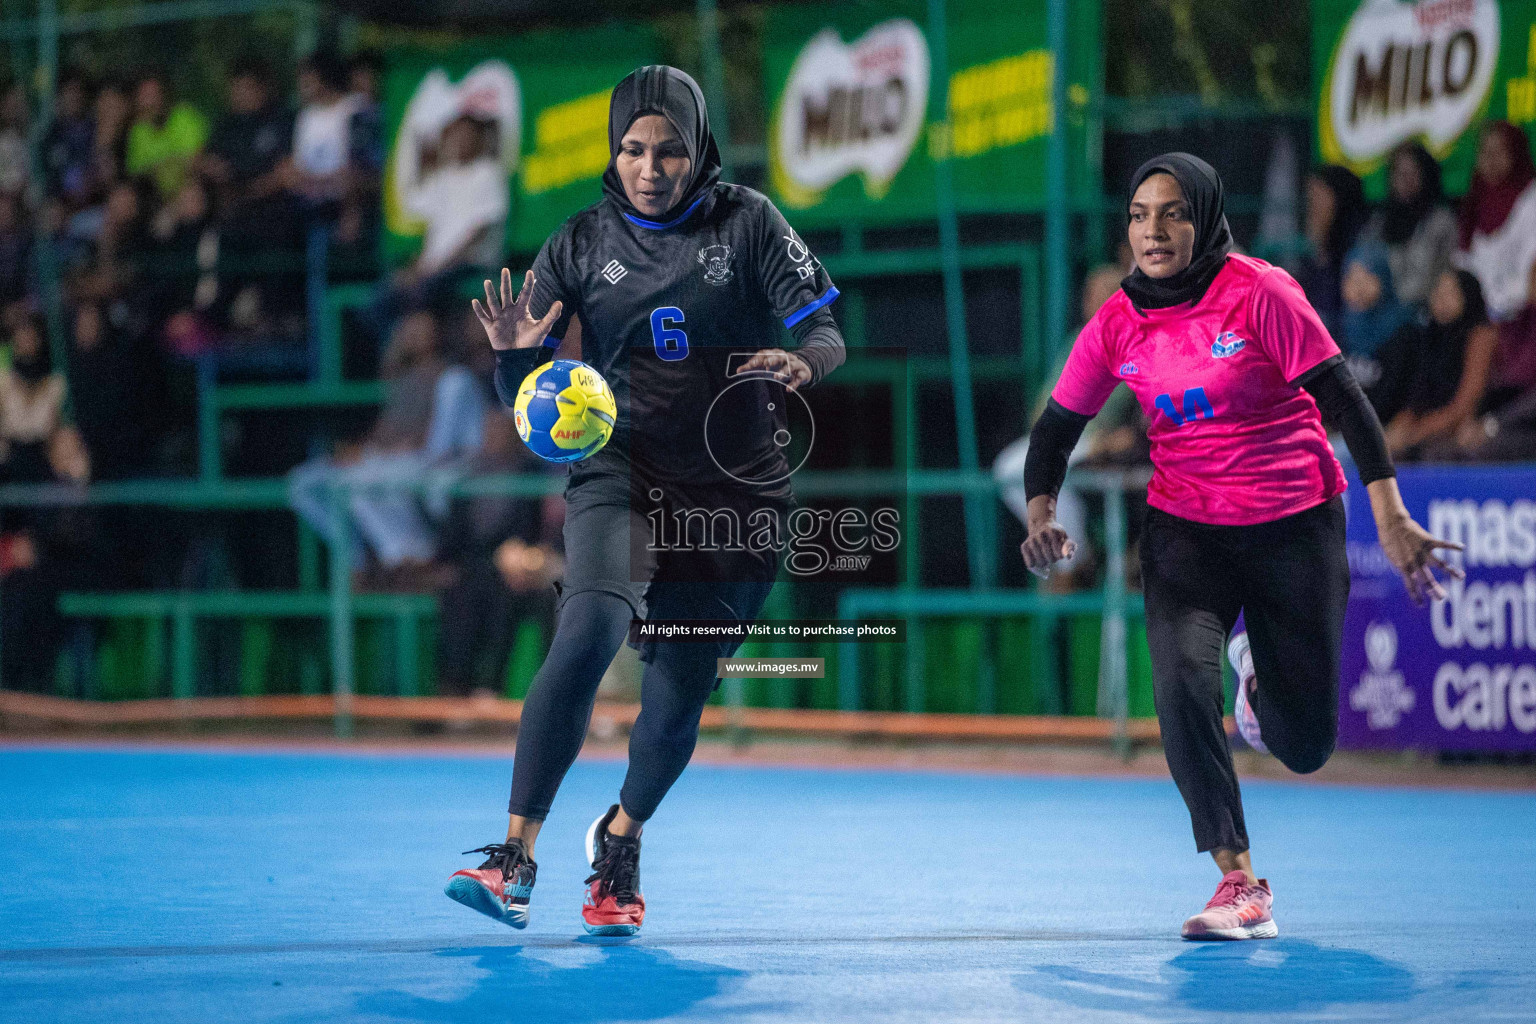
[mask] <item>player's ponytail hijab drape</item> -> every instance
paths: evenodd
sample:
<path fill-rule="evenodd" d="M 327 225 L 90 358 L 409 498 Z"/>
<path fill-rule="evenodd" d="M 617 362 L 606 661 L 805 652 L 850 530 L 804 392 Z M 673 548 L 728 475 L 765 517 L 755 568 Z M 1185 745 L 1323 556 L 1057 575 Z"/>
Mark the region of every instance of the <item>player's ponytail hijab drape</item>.
<path fill-rule="evenodd" d="M 604 195 L 631 219 L 668 223 L 686 212 L 720 180 L 721 157 L 710 127 L 704 97 L 698 84 L 685 72 L 666 65 L 651 65 L 639 68 L 624 78 L 614 89 L 611 96 L 608 133 L 610 160 L 602 179 Z M 658 218 L 643 215 L 631 204 L 620 180 L 615 163 L 624 135 L 636 119 L 647 114 L 659 114 L 669 121 L 683 141 L 692 165 L 692 178 L 680 201 Z"/>
<path fill-rule="evenodd" d="M 1128 207 L 1140 185 L 1156 173 L 1167 173 L 1176 179 L 1184 195 L 1195 229 L 1195 241 L 1190 265 L 1164 280 L 1151 278 L 1137 267 L 1122 282 L 1122 289 L 1137 307 L 1143 309 L 1163 308 L 1199 300 L 1225 264 L 1234 242 L 1224 213 L 1224 188 L 1218 173 L 1205 161 L 1189 153 L 1173 152 L 1156 157 L 1143 164 L 1133 176 L 1126 201 Z"/>

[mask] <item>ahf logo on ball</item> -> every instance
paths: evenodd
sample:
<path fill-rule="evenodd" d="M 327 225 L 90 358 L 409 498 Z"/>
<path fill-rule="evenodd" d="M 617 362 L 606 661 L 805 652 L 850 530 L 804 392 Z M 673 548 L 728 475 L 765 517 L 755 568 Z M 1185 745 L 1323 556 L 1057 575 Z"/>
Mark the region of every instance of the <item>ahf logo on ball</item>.
<path fill-rule="evenodd" d="M 1359 683 L 1350 692 L 1349 700 L 1351 709 L 1366 714 L 1368 726 L 1374 730 L 1395 728 L 1403 716 L 1414 708 L 1416 701 L 1415 692 L 1406 685 L 1403 673 L 1395 669 L 1398 646 L 1397 631 L 1391 622 L 1376 621 L 1366 628 L 1364 643 L 1369 668 L 1360 675 Z"/>

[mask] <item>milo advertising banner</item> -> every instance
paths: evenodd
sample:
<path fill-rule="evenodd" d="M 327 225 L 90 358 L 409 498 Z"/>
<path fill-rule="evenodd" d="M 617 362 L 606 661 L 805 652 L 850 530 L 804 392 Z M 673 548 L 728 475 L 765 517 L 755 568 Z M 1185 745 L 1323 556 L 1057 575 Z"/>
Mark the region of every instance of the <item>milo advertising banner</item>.
<path fill-rule="evenodd" d="M 964 211 L 1038 210 L 1045 202 L 1046 149 L 1052 128 L 1052 77 L 1056 70 L 1046 41 L 1045 0 L 999 4 L 984 0 L 948 0 L 947 17 L 949 83 L 947 109 L 941 109 L 932 81 L 934 61 L 926 23 L 927 3 L 899 1 L 877 5 L 779 7 L 771 10 L 765 29 L 764 72 L 770 88 L 769 184 L 776 202 L 794 213 L 795 224 L 833 223 L 849 217 L 881 221 L 920 220 L 935 214 L 934 161 L 951 156 L 958 208 Z M 1070 7 L 1067 131 L 1070 185 L 1088 195 L 1094 183 L 1088 158 L 1087 107 L 1098 91 L 1098 4 L 1082 3 Z"/>
<path fill-rule="evenodd" d="M 1505 119 L 1526 127 L 1536 118 L 1536 0 L 1311 0 L 1319 155 L 1323 161 L 1347 166 L 1366 179 L 1368 193 L 1377 198 L 1385 192 L 1384 160 L 1395 145 L 1416 138 L 1444 163 L 1447 191 L 1460 192 L 1466 187 L 1475 158 L 1478 126 L 1486 120 Z"/>
<path fill-rule="evenodd" d="M 448 49 L 399 48 L 390 52 L 384 90 L 384 124 L 388 146 L 384 178 L 385 256 L 392 263 L 404 262 L 420 248 L 426 225 L 424 195 L 434 171 L 456 159 L 457 137 L 448 145 L 444 130 L 468 117 L 479 128 L 479 154 L 492 153 L 505 171 L 510 203 L 505 240 L 512 251 L 532 251 L 567 217 L 600 197 L 600 178 L 607 162 L 607 106 L 612 87 L 635 67 L 657 61 L 659 49 L 649 29 L 629 26 L 566 32 L 545 32 L 476 42 Z"/>
<path fill-rule="evenodd" d="M 1467 579 L 1446 581 L 1447 599 L 1423 608 L 1415 606 L 1379 547 L 1366 491 L 1352 478 L 1348 496 L 1347 544 L 1352 582 L 1345 627 L 1340 688 L 1340 746 L 1438 750 L 1536 751 L 1536 467 L 1449 467 L 1399 466 L 1398 481 L 1409 512 L 1434 535 L 1466 546 L 1453 560 L 1464 569 Z"/>

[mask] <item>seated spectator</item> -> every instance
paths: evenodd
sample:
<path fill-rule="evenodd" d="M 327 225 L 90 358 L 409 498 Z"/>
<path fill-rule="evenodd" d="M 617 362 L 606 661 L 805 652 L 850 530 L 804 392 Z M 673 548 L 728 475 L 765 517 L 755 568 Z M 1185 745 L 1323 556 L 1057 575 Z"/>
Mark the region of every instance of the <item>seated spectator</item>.
<path fill-rule="evenodd" d="M 1397 301 L 1409 306 L 1418 306 L 1426 302 L 1431 288 L 1451 263 L 1457 240 L 1456 217 L 1445 203 L 1440 165 L 1419 141 L 1401 143 L 1389 156 L 1388 194 L 1380 209 L 1369 221 L 1363 235 L 1385 244 Z"/>
<path fill-rule="evenodd" d="M 31 251 L 32 233 L 25 218 L 22 202 L 19 196 L 0 193 L 0 309 L 27 298 L 30 290 L 31 276 Z"/>
<path fill-rule="evenodd" d="M 40 153 L 49 193 L 63 202 L 65 210 L 72 212 L 86 206 L 91 196 L 94 177 L 95 125 L 88 106 L 88 85 L 80 74 L 70 73 L 62 78 L 55 99 L 53 120 L 40 143 Z"/>
<path fill-rule="evenodd" d="M 406 210 L 426 222 L 422 248 L 414 262 L 396 272 L 391 282 L 376 299 L 367 316 L 377 337 L 387 337 L 395 318 L 410 309 L 435 306 L 451 298 L 462 280 L 493 274 L 500 263 L 511 192 L 506 172 L 495 154 L 496 129 L 494 125 L 464 113 L 444 126 L 433 168 L 399 183 Z M 405 167 L 413 175 L 419 170 L 413 163 Z"/>
<path fill-rule="evenodd" d="M 1344 304 L 1341 319 L 1342 332 L 1336 339 L 1352 370 L 1363 388 L 1370 389 L 1382 379 L 1382 372 L 1377 352 L 1399 329 L 1413 319 L 1413 309 L 1398 298 L 1387 246 L 1373 239 L 1363 237 L 1346 257 L 1341 292 Z"/>
<path fill-rule="evenodd" d="M 1529 270 L 1526 305 L 1514 316 L 1498 324 L 1498 340 L 1482 417 L 1465 424 L 1458 433 L 1459 457 L 1476 461 L 1536 460 L 1536 261 Z"/>
<path fill-rule="evenodd" d="M 228 94 L 229 111 L 216 123 L 198 163 L 199 172 L 219 190 L 225 220 L 238 215 L 249 205 L 265 200 L 281 190 L 283 180 L 278 168 L 293 150 L 293 116 L 274 94 L 270 69 L 262 60 L 246 58 L 231 67 Z"/>
<path fill-rule="evenodd" d="M 353 486 L 349 507 L 356 529 L 376 557 L 381 571 L 376 578 L 360 571 L 360 584 L 376 582 L 388 587 L 436 587 L 446 582 L 442 566 L 436 564 L 437 534 L 424 515 L 416 489 L 360 489 L 371 484 L 422 483 L 427 473 L 478 451 L 482 445 L 486 398 L 471 371 L 449 361 L 440 341 L 437 323 L 430 312 L 420 311 L 402 320 L 386 354 L 384 373 L 389 393 L 379 418 L 360 448 L 310 460 L 293 471 L 290 478 L 290 504 L 328 543 L 339 543 L 344 528 L 332 515 L 329 492 L 332 481 Z M 363 551 L 354 546 L 351 556 L 355 569 L 367 568 Z"/>
<path fill-rule="evenodd" d="M 1116 387 L 1098 416 L 1091 420 L 1069 457 L 1069 464 L 1129 465 L 1147 462 L 1149 453 L 1140 407 L 1127 387 Z M 1028 433 L 1005 448 L 994 462 L 994 476 L 1000 488 L 1000 497 L 1021 523 L 1027 523 L 1027 502 L 1023 480 L 1029 440 Z M 1057 497 L 1056 517 L 1081 546 L 1077 565 L 1091 570 L 1087 540 L 1087 511 L 1082 493 L 1072 487 L 1070 474 Z M 1124 268 L 1107 264 L 1091 270 L 1083 287 L 1080 312 L 1083 325 L 1119 290 Z M 1063 353 L 1030 413 L 1030 425 L 1038 419 L 1063 368 L 1068 353 Z M 1052 577 L 1054 586 L 1066 586 L 1066 574 Z"/>
<path fill-rule="evenodd" d="M 27 92 L 21 84 L 11 84 L 0 97 L 0 194 L 19 195 L 25 191 L 30 177 L 31 167 L 29 132 L 30 113 Z"/>
<path fill-rule="evenodd" d="M 1346 168 L 1326 165 L 1314 169 L 1307 179 L 1306 235 L 1312 251 L 1294 266 L 1294 276 L 1331 335 L 1340 337 L 1343 309 L 1342 286 L 1344 261 L 1370 214 L 1360 179 Z"/>
<path fill-rule="evenodd" d="M 178 191 L 206 141 L 208 130 L 204 116 L 188 103 L 172 101 L 167 79 L 156 73 L 142 77 L 135 91 L 135 119 L 128 133 L 125 164 L 126 173 L 131 176 L 148 175 L 155 183 L 161 197 L 168 199 Z"/>
<path fill-rule="evenodd" d="M 1467 271 L 1446 271 L 1431 292 L 1428 315 L 1392 340 L 1409 348 L 1410 371 L 1402 408 L 1385 425 L 1389 450 L 1394 458 L 1407 459 L 1433 457 L 1456 437 L 1459 429 L 1475 417 L 1482 405 L 1498 335 L 1488 320 L 1486 306 L 1477 279 Z"/>
<path fill-rule="evenodd" d="M 1477 276 L 1487 297 L 1490 313 L 1496 321 L 1511 317 L 1526 304 L 1526 287 L 1530 268 L 1536 260 L 1536 170 L 1526 133 L 1508 122 L 1493 122 L 1483 130 L 1471 182 L 1461 209 L 1459 262 Z"/>
<path fill-rule="evenodd" d="M 63 422 L 65 383 L 62 375 L 54 372 L 42 317 L 28 313 L 11 331 L 10 366 L 0 373 L 0 479 L 8 483 L 47 482 L 56 479 L 53 460 L 57 454 L 73 455 L 76 449 L 67 441 L 61 448 L 55 436 L 74 431 Z M 76 469 L 76 463 L 69 460 L 67 468 Z"/>

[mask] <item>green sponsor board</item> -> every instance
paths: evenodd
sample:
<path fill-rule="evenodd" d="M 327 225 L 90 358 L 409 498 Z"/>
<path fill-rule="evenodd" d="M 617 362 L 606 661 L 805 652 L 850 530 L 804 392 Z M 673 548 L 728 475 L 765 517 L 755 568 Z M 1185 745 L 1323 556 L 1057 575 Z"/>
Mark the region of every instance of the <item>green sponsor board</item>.
<path fill-rule="evenodd" d="M 1045 206 L 1046 154 L 1052 127 L 1052 54 L 1046 43 L 1046 1 L 949 0 L 946 10 L 949 76 L 947 109 L 939 109 L 925 3 L 899 0 L 887 4 L 774 8 L 765 27 L 764 69 L 770 92 L 769 171 L 774 199 L 806 226 L 854 219 L 885 222 L 930 219 L 935 213 L 934 170 L 936 160 L 951 157 L 957 204 L 961 212 L 1032 211 Z M 1070 4 L 1066 123 L 1069 186 L 1078 195 L 1092 195 L 1098 173 L 1090 160 L 1089 111 L 1100 93 L 1098 3 Z"/>
<path fill-rule="evenodd" d="M 1418 138 L 1444 164 L 1447 191 L 1459 192 L 1466 188 L 1475 159 L 1479 126 L 1487 120 L 1506 119 L 1528 128 L 1536 116 L 1536 0 L 1312 0 L 1314 66 L 1319 158 L 1349 167 L 1364 177 L 1370 196 L 1385 194 L 1385 159 L 1396 144 Z"/>
<path fill-rule="evenodd" d="M 384 126 L 388 143 L 384 182 L 384 255 L 392 264 L 406 261 L 420 248 L 425 222 L 410 209 L 411 183 L 424 181 L 442 141 L 442 128 L 466 112 L 493 126 L 497 154 L 508 175 L 511 201 L 505 240 L 512 251 L 533 251 L 568 216 L 601 197 L 600 179 L 607 162 L 607 111 L 610 89 L 636 67 L 656 61 L 660 49 L 650 29 L 634 26 L 614 26 L 585 31 L 533 33 L 441 49 L 400 48 L 389 53 L 384 90 Z"/>

